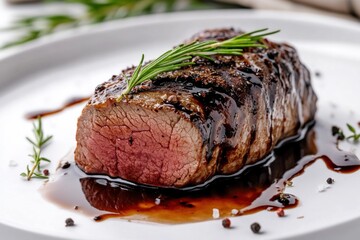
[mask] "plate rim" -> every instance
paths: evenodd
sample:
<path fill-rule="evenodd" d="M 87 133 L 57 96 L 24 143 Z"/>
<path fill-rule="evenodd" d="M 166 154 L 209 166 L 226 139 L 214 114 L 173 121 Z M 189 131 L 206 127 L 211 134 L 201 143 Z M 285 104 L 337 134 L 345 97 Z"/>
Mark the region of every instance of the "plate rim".
<path fill-rule="evenodd" d="M 74 35 L 81 37 L 93 34 L 98 34 L 105 31 L 111 31 L 128 27 L 133 27 L 139 25 L 151 25 L 160 22 L 166 18 L 166 21 L 171 22 L 181 21 L 189 17 L 196 20 L 206 19 L 216 13 L 215 18 L 234 18 L 235 14 L 243 14 L 248 15 L 253 18 L 268 18 L 298 22 L 307 22 L 321 24 L 336 27 L 348 28 L 348 30 L 360 32 L 360 24 L 354 20 L 338 18 L 338 17 L 323 15 L 319 15 L 314 13 L 304 12 L 279 11 L 273 10 L 244 9 L 215 9 L 211 10 L 202 10 L 184 11 L 163 13 L 159 13 L 137 16 L 106 22 L 99 24 L 87 25 L 76 28 L 67 29 L 48 35 L 25 44 L 2 50 L 0 53 L 0 63 L 7 58 L 15 56 L 24 53 L 28 51 L 35 50 L 50 44 L 55 43 L 74 38 Z"/>
<path fill-rule="evenodd" d="M 161 22 L 164 18 L 168 18 L 170 15 L 174 17 L 170 20 L 174 22 L 182 20 L 180 19 L 191 15 L 201 13 L 195 17 L 198 19 L 205 19 L 209 17 L 209 12 L 211 16 L 216 11 L 212 10 L 213 11 L 197 11 L 183 12 L 159 14 L 136 17 L 107 23 L 103 25 L 81 27 L 80 31 L 76 30 L 67 30 L 63 32 L 57 33 L 52 36 L 47 37 L 42 40 L 36 41 L 23 46 L 20 46 L 13 50 L 9 51 L 8 56 L 4 55 L 0 57 L 0 65 L 3 60 L 9 57 L 18 57 L 22 54 L 26 54 L 29 51 L 40 49 L 42 47 L 52 43 L 60 42 L 74 37 L 74 32 L 83 36 L 91 34 L 99 34 L 104 31 L 115 31 L 113 30 L 129 27 L 136 26 L 144 23 L 141 21 L 146 21 L 147 24 L 152 25 Z M 280 12 L 283 14 L 278 14 L 278 11 L 252 10 L 217 10 L 216 13 L 223 12 L 230 15 L 229 17 L 234 18 L 232 14 L 236 14 L 240 12 L 253 15 L 252 17 L 256 18 L 258 16 L 252 14 L 258 14 L 263 17 L 268 17 L 275 16 L 279 19 L 283 20 L 288 18 L 290 13 L 292 17 L 297 16 L 291 20 L 303 22 L 304 19 L 308 22 L 313 22 L 313 18 L 302 18 L 305 16 L 310 16 L 315 17 L 317 23 L 329 25 L 336 27 L 344 27 L 360 32 L 360 26 L 356 24 L 354 25 L 352 21 L 345 20 L 332 17 L 322 16 L 318 16 L 314 14 L 286 12 Z M 29 232 L 35 236 L 41 236 L 48 237 L 52 239 L 59 239 L 58 237 L 46 235 L 36 232 Z M 301 235 L 295 235 L 298 237 L 311 236 L 312 232 L 308 232 Z M 326 232 L 328 228 L 334 227 L 329 225 L 329 227 L 315 231 L 316 232 Z M 28 231 L 23 229 L 13 227 L 9 225 L 9 227 L 23 231 Z M 333 20 L 339 25 L 334 26 Z M 358 219 L 348 221 L 351 222 Z M 0 226 L 5 224 L 1 223 Z M 219 18 L 225 18 L 223 16 Z M 293 236 L 289 236 L 290 239 Z"/>

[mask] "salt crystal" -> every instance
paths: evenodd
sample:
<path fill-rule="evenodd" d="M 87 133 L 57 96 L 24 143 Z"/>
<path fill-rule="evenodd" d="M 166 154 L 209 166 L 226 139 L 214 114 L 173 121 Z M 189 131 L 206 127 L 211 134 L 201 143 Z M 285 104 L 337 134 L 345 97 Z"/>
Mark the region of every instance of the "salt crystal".
<path fill-rule="evenodd" d="M 236 209 L 232 209 L 231 212 L 232 215 L 237 215 L 239 212 L 240 211 Z"/>
<path fill-rule="evenodd" d="M 330 187 L 327 186 L 325 185 L 319 185 L 318 188 L 318 192 L 323 192 Z"/>
<path fill-rule="evenodd" d="M 160 198 L 156 198 L 155 200 L 155 204 L 158 205 L 160 204 L 161 200 Z"/>
<path fill-rule="evenodd" d="M 9 163 L 9 167 L 14 167 L 18 166 L 18 163 L 16 161 L 12 160 L 10 160 Z"/>
<path fill-rule="evenodd" d="M 214 219 L 216 219 L 220 217 L 220 214 L 219 209 L 215 208 L 213 208 L 213 212 L 212 215 Z"/>

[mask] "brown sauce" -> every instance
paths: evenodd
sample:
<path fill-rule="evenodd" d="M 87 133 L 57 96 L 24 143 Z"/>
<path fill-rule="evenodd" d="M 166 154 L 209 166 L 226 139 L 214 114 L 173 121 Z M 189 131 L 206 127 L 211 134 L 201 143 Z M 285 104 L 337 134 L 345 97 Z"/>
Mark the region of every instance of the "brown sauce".
<path fill-rule="evenodd" d="M 61 107 L 55 109 L 49 110 L 40 110 L 28 113 L 25 116 L 25 118 L 29 120 L 33 120 L 38 118 L 40 117 L 44 117 L 56 114 L 61 112 L 68 108 L 87 101 L 89 100 L 89 97 L 73 97 L 66 101 L 65 102 Z"/>
<path fill-rule="evenodd" d="M 331 134 L 330 129 L 320 125 L 314 125 L 304 136 L 285 142 L 275 149 L 271 155 L 256 165 L 246 167 L 239 172 L 230 177 L 218 177 L 200 186 L 180 190 L 170 189 L 151 188 L 127 183 L 121 180 L 108 178 L 103 176 L 93 176 L 85 174 L 78 169 L 73 161 L 73 156 L 69 156 L 62 161 L 71 161 L 71 167 L 66 169 L 59 168 L 54 176 L 42 189 L 43 196 L 49 200 L 65 208 L 84 213 L 98 221 L 116 217 L 131 220 L 139 220 L 163 223 L 183 223 L 213 220 L 212 212 L 214 207 L 219 209 L 221 218 L 231 216 L 232 209 L 240 210 L 237 215 L 249 214 L 270 208 L 274 211 L 278 208 L 292 208 L 297 206 L 299 200 L 296 196 L 286 193 L 286 184 L 292 179 L 305 171 L 306 167 L 318 160 L 323 160 L 329 169 L 341 173 L 351 173 L 360 169 L 360 160 L 352 153 L 339 150 L 336 140 Z"/>

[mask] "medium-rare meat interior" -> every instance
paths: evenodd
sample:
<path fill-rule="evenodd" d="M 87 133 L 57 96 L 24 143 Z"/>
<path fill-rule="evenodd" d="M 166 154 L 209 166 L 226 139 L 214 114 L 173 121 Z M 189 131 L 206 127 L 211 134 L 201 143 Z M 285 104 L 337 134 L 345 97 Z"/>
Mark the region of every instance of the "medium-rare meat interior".
<path fill-rule="evenodd" d="M 238 171 L 244 166 L 260 160 L 270 153 L 281 140 L 297 135 L 305 124 L 314 119 L 317 98 L 312 88 L 309 71 L 301 62 L 295 49 L 286 43 L 276 43 L 266 39 L 264 43 L 268 48 L 246 48 L 242 56 L 218 55 L 214 56 L 214 62 L 197 56 L 192 59 L 196 64 L 174 71 L 161 74 L 151 81 L 150 80 L 133 89 L 130 94 L 118 101 L 116 100 L 126 86 L 125 76 L 130 77 L 135 68 L 130 68 L 97 87 L 94 94 L 78 119 L 78 127 L 76 136 L 77 144 L 75 152 L 75 161 L 82 170 L 90 174 L 104 174 L 142 184 L 167 187 L 181 187 L 199 184 L 218 174 L 230 174 Z M 199 33 L 188 41 L 202 41 L 210 39 L 221 41 L 236 36 L 240 32 L 233 29 L 215 29 Z"/>

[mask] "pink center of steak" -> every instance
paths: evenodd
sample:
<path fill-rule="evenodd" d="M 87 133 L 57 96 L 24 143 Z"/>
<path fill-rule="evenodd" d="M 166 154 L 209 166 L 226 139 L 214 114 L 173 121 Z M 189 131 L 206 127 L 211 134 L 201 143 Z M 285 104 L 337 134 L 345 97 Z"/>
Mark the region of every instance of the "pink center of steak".
<path fill-rule="evenodd" d="M 107 174 L 113 177 L 120 177 L 135 182 L 154 185 L 183 185 L 196 171 L 200 163 L 197 159 L 201 159 L 202 139 L 197 128 L 192 124 L 182 118 L 172 110 L 166 109 L 155 111 L 130 104 L 117 104 L 113 105 L 109 103 L 107 107 L 95 107 L 89 106 L 85 108 L 82 117 L 85 121 L 80 120 L 78 127 L 84 130 L 78 137 L 78 144 L 76 154 L 77 162 L 85 172 L 90 173 Z"/>

